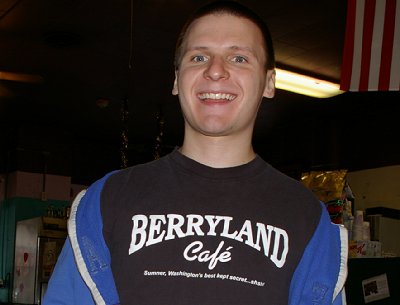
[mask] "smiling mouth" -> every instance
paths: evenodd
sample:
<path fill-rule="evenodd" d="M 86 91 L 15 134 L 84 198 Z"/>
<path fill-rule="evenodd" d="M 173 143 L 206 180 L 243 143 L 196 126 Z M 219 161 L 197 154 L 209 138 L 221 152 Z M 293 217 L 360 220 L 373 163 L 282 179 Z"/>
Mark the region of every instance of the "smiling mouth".
<path fill-rule="evenodd" d="M 200 100 L 216 100 L 227 101 L 231 101 L 236 98 L 236 95 L 234 95 L 226 93 L 202 93 L 198 95 L 198 96 Z"/>

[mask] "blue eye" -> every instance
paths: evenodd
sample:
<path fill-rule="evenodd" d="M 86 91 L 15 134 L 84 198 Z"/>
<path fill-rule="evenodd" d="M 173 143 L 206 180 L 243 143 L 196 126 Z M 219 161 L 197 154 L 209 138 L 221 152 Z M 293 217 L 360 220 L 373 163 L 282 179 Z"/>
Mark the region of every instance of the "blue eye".
<path fill-rule="evenodd" d="M 207 60 L 207 58 L 205 56 L 201 55 L 197 55 L 195 56 L 191 59 L 195 62 L 206 62 Z"/>
<path fill-rule="evenodd" d="M 233 62 L 238 63 L 243 63 L 247 62 L 247 59 L 243 56 L 241 56 L 237 55 L 239 56 L 234 56 L 232 60 Z"/>

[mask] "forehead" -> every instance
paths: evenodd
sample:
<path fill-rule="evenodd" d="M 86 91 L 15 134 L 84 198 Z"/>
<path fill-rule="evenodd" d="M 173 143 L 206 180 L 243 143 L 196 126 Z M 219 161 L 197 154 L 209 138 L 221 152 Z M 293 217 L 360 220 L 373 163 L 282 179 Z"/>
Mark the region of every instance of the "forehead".
<path fill-rule="evenodd" d="M 222 44 L 227 43 L 242 44 L 252 48 L 258 47 L 262 48 L 263 44 L 263 36 L 261 31 L 254 22 L 244 17 L 236 16 L 226 13 L 215 13 L 213 14 L 205 15 L 193 21 L 189 27 L 184 40 L 185 46 L 190 48 L 194 44 L 210 43 L 212 42 Z"/>

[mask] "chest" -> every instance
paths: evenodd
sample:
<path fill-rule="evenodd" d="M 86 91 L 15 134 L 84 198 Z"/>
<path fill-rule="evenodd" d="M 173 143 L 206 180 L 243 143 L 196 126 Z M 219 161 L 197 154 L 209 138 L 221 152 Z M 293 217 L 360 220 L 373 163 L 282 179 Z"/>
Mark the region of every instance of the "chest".
<path fill-rule="evenodd" d="M 105 228 L 105 238 L 111 253 L 113 271 L 122 304 L 201 304 L 262 304 L 266 299 L 275 301 L 270 304 L 285 304 L 292 275 L 306 244 L 302 229 L 296 221 L 296 213 L 290 212 L 283 214 L 284 204 L 278 196 L 266 196 L 264 192 L 258 193 L 245 191 L 231 185 L 224 188 L 208 188 L 207 191 L 194 193 L 190 188 L 168 188 L 155 192 L 148 191 L 126 198 L 123 202 L 103 203 L 119 205 L 118 215 L 107 215 L 115 218 L 112 228 Z"/>

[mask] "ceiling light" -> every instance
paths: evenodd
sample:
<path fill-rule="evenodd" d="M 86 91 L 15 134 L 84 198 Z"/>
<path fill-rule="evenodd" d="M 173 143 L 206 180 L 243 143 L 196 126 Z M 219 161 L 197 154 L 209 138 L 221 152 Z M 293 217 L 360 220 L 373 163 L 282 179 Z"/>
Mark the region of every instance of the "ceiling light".
<path fill-rule="evenodd" d="M 40 75 L 21 73 L 16 73 L 12 72 L 0 71 L 0 80 L 13 81 L 19 82 L 34 83 L 42 83 L 43 81 L 43 77 L 39 76 Z"/>
<path fill-rule="evenodd" d="M 318 98 L 326 98 L 338 95 L 344 92 L 340 90 L 340 85 L 327 81 L 314 78 L 296 73 L 280 69 L 276 69 L 276 88 L 300 94 Z"/>

